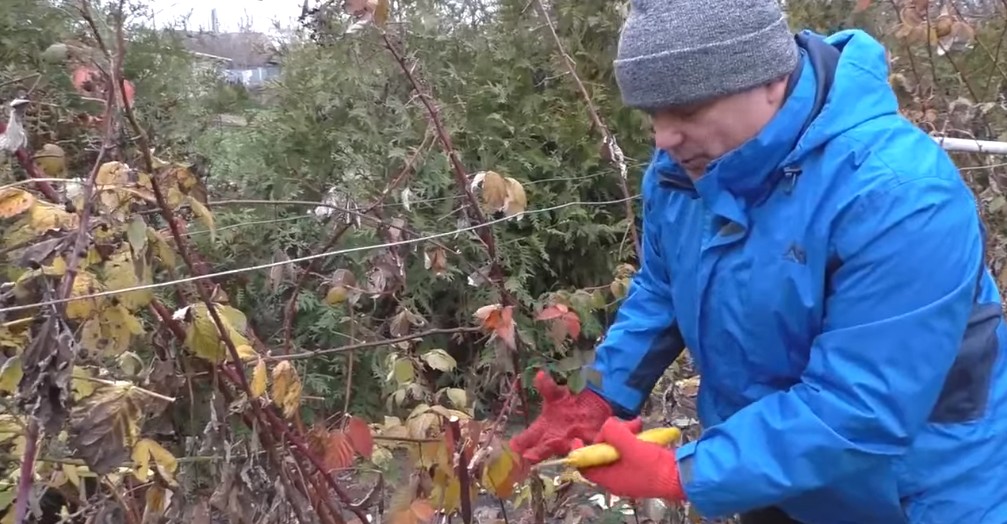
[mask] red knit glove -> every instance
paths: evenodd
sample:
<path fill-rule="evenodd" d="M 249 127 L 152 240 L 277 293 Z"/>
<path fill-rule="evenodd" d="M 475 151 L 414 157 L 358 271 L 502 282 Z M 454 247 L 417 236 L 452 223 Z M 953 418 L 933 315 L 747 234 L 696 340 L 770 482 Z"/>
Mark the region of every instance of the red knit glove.
<path fill-rule="evenodd" d="M 606 442 L 616 448 L 620 457 L 618 461 L 612 464 L 578 470 L 584 477 L 615 495 L 633 499 L 658 498 L 680 503 L 686 499 L 681 485 L 677 463 L 674 451 L 661 445 L 638 440 L 635 435 L 642 430 L 642 420 L 638 418 L 626 423 L 614 417 L 607 420 L 601 428 L 594 443 Z M 583 441 L 575 440 L 571 448 L 576 449 L 584 446 Z"/>
<path fill-rule="evenodd" d="M 534 385 L 543 398 L 542 412 L 528 428 L 510 440 L 510 448 L 533 465 L 549 457 L 567 455 L 574 437 L 588 442 L 593 439 L 602 425 L 613 413 L 609 404 L 597 394 L 587 389 L 574 396 L 567 388 L 558 386 L 546 371 L 539 371 L 534 380 Z"/>

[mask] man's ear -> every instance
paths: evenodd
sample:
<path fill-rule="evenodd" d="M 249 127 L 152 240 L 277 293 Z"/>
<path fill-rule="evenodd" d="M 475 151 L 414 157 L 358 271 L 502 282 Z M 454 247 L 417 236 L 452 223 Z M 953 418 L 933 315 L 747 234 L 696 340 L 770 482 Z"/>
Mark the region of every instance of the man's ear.
<path fill-rule="evenodd" d="M 766 99 L 769 104 L 776 107 L 781 106 L 786 96 L 790 74 L 787 74 L 772 80 L 765 85 L 765 89 Z"/>

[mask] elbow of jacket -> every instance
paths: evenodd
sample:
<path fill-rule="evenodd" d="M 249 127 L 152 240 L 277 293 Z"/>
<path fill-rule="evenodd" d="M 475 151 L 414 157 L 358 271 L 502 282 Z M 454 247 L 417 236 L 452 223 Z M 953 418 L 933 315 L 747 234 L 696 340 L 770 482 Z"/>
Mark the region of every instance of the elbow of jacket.
<path fill-rule="evenodd" d="M 846 442 L 846 449 L 862 456 L 890 457 L 904 454 L 911 445 L 922 423 L 916 423 L 917 414 L 908 412 L 903 407 L 889 406 L 883 402 L 876 402 L 866 399 L 860 399 L 856 402 L 836 400 L 831 409 L 816 410 L 820 419 L 837 436 Z M 817 395 L 825 394 L 818 390 Z"/>

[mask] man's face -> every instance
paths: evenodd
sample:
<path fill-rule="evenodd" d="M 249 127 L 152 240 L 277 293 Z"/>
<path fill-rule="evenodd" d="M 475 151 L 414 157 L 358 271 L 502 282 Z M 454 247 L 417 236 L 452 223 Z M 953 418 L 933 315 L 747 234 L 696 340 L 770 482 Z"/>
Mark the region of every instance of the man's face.
<path fill-rule="evenodd" d="M 703 175 L 708 164 L 745 143 L 756 135 L 772 119 L 785 97 L 786 78 L 746 91 L 695 104 L 666 108 L 651 114 L 655 145 L 666 152 L 685 169 L 690 178 L 696 179 Z"/>

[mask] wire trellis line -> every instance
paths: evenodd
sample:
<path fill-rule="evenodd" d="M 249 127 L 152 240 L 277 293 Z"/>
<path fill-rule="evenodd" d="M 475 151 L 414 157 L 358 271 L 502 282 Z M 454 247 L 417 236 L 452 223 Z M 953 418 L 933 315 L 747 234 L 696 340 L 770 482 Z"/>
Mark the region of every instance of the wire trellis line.
<path fill-rule="evenodd" d="M 573 206 L 599 206 L 617 204 L 639 198 L 639 196 L 606 201 L 591 202 L 587 201 L 574 201 L 539 209 L 527 210 L 520 214 L 487 221 L 482 224 L 474 225 L 434 234 L 392 242 L 330 251 L 289 259 L 183 278 L 131 287 L 88 294 L 60 299 L 55 299 L 34 303 L 0 308 L 0 313 L 8 313 L 69 302 L 103 297 L 143 290 L 154 289 L 230 275 L 262 270 L 293 263 L 298 263 L 316 259 L 364 251 L 389 248 L 435 240 L 513 220 L 522 216 L 549 212 Z"/>

